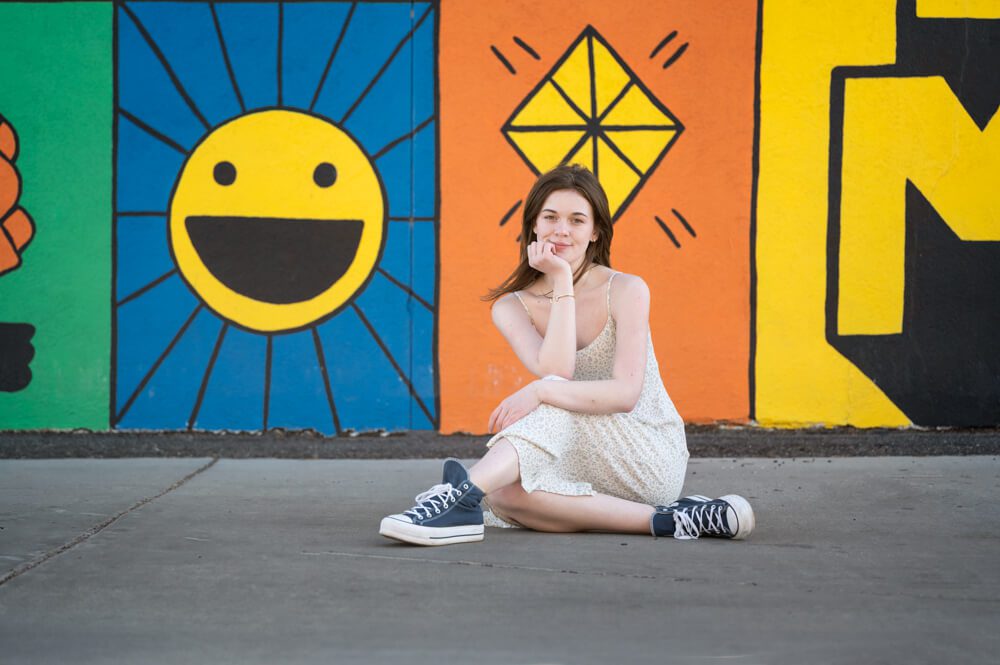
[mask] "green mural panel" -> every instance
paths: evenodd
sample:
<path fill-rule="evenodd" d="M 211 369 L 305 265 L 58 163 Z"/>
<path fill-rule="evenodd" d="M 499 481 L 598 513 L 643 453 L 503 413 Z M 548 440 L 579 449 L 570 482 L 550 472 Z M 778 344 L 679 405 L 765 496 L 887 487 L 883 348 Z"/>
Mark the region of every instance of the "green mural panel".
<path fill-rule="evenodd" d="M 0 3 L 0 112 L 14 128 L 20 141 L 16 165 L 22 179 L 21 205 L 35 221 L 35 235 L 23 253 L 21 267 L 0 276 L 0 323 L 29 324 L 35 328 L 31 383 L 18 392 L 0 392 L 0 429 L 108 428 L 111 331 L 110 327 L 113 73 L 112 46 L 113 4 L 105 3 Z"/>

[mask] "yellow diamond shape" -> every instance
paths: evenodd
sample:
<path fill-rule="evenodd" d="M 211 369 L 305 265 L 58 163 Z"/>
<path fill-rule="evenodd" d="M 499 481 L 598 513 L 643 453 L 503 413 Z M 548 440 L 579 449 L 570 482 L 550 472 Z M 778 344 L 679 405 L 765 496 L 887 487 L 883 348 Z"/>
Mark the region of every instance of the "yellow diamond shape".
<path fill-rule="evenodd" d="M 606 41 L 592 26 L 588 26 L 513 113 L 501 131 L 534 172 L 539 174 L 563 163 L 579 163 L 591 169 L 599 179 L 608 194 L 613 220 L 618 218 L 683 130 L 681 123 L 649 91 Z"/>

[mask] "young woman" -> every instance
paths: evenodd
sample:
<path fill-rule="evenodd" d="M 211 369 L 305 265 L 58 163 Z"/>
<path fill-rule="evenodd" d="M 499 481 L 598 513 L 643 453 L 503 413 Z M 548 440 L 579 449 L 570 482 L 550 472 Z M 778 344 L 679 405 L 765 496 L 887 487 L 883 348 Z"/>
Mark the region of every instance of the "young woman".
<path fill-rule="evenodd" d="M 527 369 L 540 378 L 501 401 L 489 418 L 489 452 L 467 471 L 457 459 L 445 460 L 443 482 L 417 496 L 414 508 L 383 518 L 379 533 L 390 538 L 421 545 L 440 545 L 483 540 L 484 526 L 518 526 L 545 532 L 607 531 L 691 539 L 704 535 L 741 539 L 754 529 L 754 513 L 745 498 L 731 494 L 715 500 L 702 496 L 679 497 L 688 459 L 683 423 L 661 381 L 649 331 L 650 292 L 641 277 L 613 271 L 609 264 L 613 229 L 606 195 L 594 175 L 582 166 L 560 166 L 540 177 L 525 200 L 519 266 L 504 283 L 490 293 L 493 321 Z"/>

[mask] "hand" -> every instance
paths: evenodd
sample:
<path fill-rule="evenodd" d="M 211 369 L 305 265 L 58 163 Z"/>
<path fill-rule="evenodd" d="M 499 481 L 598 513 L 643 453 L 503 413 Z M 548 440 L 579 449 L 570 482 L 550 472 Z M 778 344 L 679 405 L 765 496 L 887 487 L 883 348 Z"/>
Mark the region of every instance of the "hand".
<path fill-rule="evenodd" d="M 547 241 L 533 241 L 528 245 L 527 254 L 529 265 L 539 271 L 546 274 L 553 275 L 561 270 L 571 273 L 570 264 L 564 259 L 556 254 L 555 255 L 554 244 Z"/>
<path fill-rule="evenodd" d="M 533 382 L 509 396 L 500 403 L 492 413 L 489 420 L 488 429 L 489 434 L 501 430 L 516 422 L 530 413 L 541 404 L 538 392 L 537 380 Z"/>

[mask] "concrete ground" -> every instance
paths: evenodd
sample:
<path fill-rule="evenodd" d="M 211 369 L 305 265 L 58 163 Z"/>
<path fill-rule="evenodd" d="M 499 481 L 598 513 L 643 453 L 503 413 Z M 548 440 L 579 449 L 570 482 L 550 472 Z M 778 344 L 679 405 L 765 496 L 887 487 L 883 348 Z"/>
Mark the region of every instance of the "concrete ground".
<path fill-rule="evenodd" d="M 415 548 L 381 538 L 376 529 L 382 515 L 410 507 L 413 496 L 439 480 L 439 460 L 313 460 L 188 458 L 0 460 L 0 660 L 4 663 L 445 663 L 508 664 L 754 663 L 783 664 L 969 663 L 998 662 L 1000 615 L 1000 463 L 996 456 L 828 458 L 693 458 L 685 492 L 717 495 L 737 491 L 752 500 L 758 530 L 744 543 L 707 539 L 691 542 L 607 534 L 556 535 L 488 528 L 486 542 L 438 548 Z"/>

